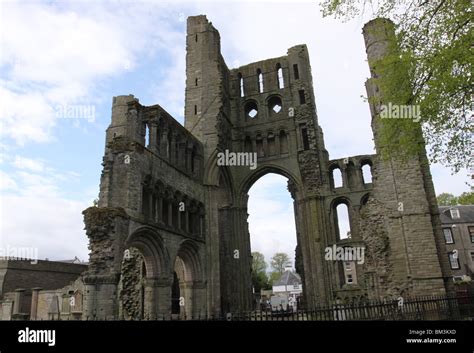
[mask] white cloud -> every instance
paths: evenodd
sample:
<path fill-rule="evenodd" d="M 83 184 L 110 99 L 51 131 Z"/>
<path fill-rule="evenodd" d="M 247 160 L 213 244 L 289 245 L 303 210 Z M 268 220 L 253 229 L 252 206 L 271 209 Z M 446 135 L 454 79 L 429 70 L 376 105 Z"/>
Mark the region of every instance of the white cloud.
<path fill-rule="evenodd" d="M 2 26 L 16 30 L 3 31 L 0 41 L 1 51 L 0 66 L 4 72 L 0 90 L 0 98 L 2 105 L 0 116 L 2 127 L 0 136 L 12 140 L 20 146 L 30 142 L 42 143 L 53 140 L 53 128 L 58 118 L 55 113 L 55 107 L 73 104 L 89 104 L 94 101 L 98 85 L 103 80 L 133 69 L 152 53 L 159 49 L 165 51 L 166 46 L 172 47 L 176 36 L 167 16 L 171 10 L 151 4 L 130 4 L 114 7 L 114 11 L 110 11 L 111 4 L 99 4 L 87 2 L 73 2 L 61 4 L 25 3 L 2 3 Z M 171 93 L 164 97 L 173 100 L 175 96 Z M 177 78 L 171 75 L 172 83 Z"/>
<path fill-rule="evenodd" d="M 46 161 L 18 156 L 8 158 L 10 173 L 0 170 L 0 247 L 30 247 L 37 248 L 39 257 L 53 259 L 64 259 L 78 257 L 84 260 L 88 259 L 87 240 L 82 219 L 82 211 L 90 205 L 91 195 L 90 189 L 84 193 L 82 199 L 74 200 L 64 193 L 67 183 L 78 179 L 78 173 L 68 171 L 61 172 L 47 165 Z"/>
<path fill-rule="evenodd" d="M 88 260 L 87 237 L 83 231 L 84 226 L 81 212 L 88 206 L 85 202 L 72 201 L 55 196 L 44 197 L 46 193 L 43 189 L 40 196 L 35 194 L 15 196 L 11 195 L 2 196 L 0 200 L 0 247 L 30 247 L 37 248 L 39 258 L 60 259 L 74 258 L 75 255 L 84 260 Z"/>
<path fill-rule="evenodd" d="M 15 159 L 13 163 L 16 168 L 21 169 L 26 169 L 35 172 L 43 172 L 45 167 L 43 161 L 36 160 L 19 156 L 15 156 Z"/>

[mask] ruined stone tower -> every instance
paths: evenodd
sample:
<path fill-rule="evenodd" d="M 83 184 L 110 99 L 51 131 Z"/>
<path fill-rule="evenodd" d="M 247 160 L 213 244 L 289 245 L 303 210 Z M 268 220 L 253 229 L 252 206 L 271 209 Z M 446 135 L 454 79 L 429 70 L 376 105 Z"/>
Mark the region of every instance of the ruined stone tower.
<path fill-rule="evenodd" d="M 122 318 L 136 315 L 140 318 L 167 318 L 174 314 L 189 317 L 252 310 L 251 257 L 247 215 L 248 191 L 255 181 L 267 173 L 278 173 L 288 178 L 288 187 L 293 197 L 298 246 L 301 256 L 305 306 L 309 309 L 340 299 L 381 298 L 394 295 L 443 294 L 449 270 L 437 218 L 436 201 L 426 156 L 411 160 L 409 165 L 382 160 L 376 155 L 366 155 L 330 160 L 318 121 L 308 51 L 304 44 L 288 49 L 287 55 L 250 64 L 229 70 L 221 54 L 219 33 L 204 16 L 188 17 L 187 33 L 185 121 L 184 128 L 159 105 L 144 106 L 132 95 L 113 97 L 112 123 L 107 130 L 99 204 L 84 211 L 86 229 L 90 242 L 90 268 L 84 279 L 86 289 L 84 315 L 102 318 Z M 393 34 L 393 29 L 385 20 L 377 20 L 365 25 L 364 32 L 369 63 L 385 55 L 384 36 Z M 325 260 L 325 249 L 332 247 L 365 247 L 368 259 L 367 263 L 351 264 L 352 282 L 346 283 L 345 263 Z M 218 154 L 225 152 L 257 153 L 258 167 L 218 165 Z M 340 234 L 336 215 L 336 206 L 346 204 L 350 218 L 351 236 L 347 238 Z M 373 182 L 364 181 L 361 170 L 366 164 L 372 168 Z M 343 186 L 334 186 L 333 173 L 337 168 L 342 172 Z M 377 147 L 377 106 L 372 103 L 373 127 Z M 377 88 L 370 79 L 367 86 L 369 97 L 377 94 Z M 370 32 L 373 27 L 384 28 L 382 32 Z M 399 202 L 404 202 L 404 211 L 398 211 Z"/>

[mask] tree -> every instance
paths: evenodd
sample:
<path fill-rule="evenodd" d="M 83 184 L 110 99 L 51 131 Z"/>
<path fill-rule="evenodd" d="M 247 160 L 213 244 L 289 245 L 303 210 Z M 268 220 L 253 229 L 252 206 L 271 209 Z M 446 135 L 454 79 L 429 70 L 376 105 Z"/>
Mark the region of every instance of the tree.
<path fill-rule="evenodd" d="M 265 260 L 265 258 L 263 254 L 259 252 L 253 252 L 251 253 L 252 259 L 252 271 L 255 272 L 263 272 L 265 273 L 267 268 L 267 264 Z"/>
<path fill-rule="evenodd" d="M 268 277 L 266 273 L 267 264 L 265 260 L 264 255 L 258 252 L 252 252 L 252 284 L 256 293 L 260 292 L 262 288 L 263 289 L 269 289 L 270 288 Z"/>
<path fill-rule="evenodd" d="M 424 139 L 430 147 L 429 156 L 432 162 L 438 162 L 451 167 L 455 172 L 473 165 L 473 155 L 465 152 L 474 150 L 472 135 L 474 124 L 472 117 L 472 95 L 473 91 L 472 74 L 472 0 L 434 0 L 424 1 L 380 0 L 376 2 L 369 0 L 326 0 L 321 4 L 323 16 L 333 16 L 347 20 L 363 14 L 366 9 L 372 9 L 374 17 L 390 17 L 396 24 L 398 54 L 392 57 L 388 57 L 378 64 L 381 71 L 385 72 L 389 67 L 392 72 L 390 79 L 377 83 L 382 88 L 384 101 L 400 105 L 419 107 Z M 424 148 L 416 134 L 408 132 L 411 127 L 407 119 L 386 119 L 391 121 L 383 126 L 380 132 L 381 144 L 386 151 L 385 155 L 415 155 Z M 409 87 L 409 95 L 406 90 L 400 87 Z"/>
<path fill-rule="evenodd" d="M 453 206 L 457 204 L 457 198 L 453 195 L 449 193 L 443 193 L 437 196 L 437 201 L 439 206 Z"/>
<path fill-rule="evenodd" d="M 474 205 L 474 192 L 463 192 L 458 198 L 458 204 L 463 205 Z"/>
<path fill-rule="evenodd" d="M 269 279 L 269 283 L 271 286 L 275 284 L 275 283 L 279 281 L 282 275 L 281 273 L 277 271 L 274 271 L 270 273 Z"/>
<path fill-rule="evenodd" d="M 271 266 L 274 271 L 279 273 L 281 275 L 284 271 L 285 267 L 289 266 L 291 263 L 289 257 L 286 253 L 276 253 L 271 259 Z"/>
<path fill-rule="evenodd" d="M 443 193 L 437 196 L 438 205 L 441 206 L 445 206 L 466 205 L 474 205 L 474 192 L 464 192 L 459 196 L 457 197 L 451 194 L 447 193 Z"/>

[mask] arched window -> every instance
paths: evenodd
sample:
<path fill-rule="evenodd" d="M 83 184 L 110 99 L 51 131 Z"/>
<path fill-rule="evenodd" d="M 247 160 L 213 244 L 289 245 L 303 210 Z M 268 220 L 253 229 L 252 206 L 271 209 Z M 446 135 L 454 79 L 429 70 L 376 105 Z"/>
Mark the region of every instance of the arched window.
<path fill-rule="evenodd" d="M 252 119 L 256 118 L 256 117 L 258 113 L 258 107 L 256 103 L 252 101 L 248 102 L 247 102 L 245 106 L 245 113 L 247 118 L 251 118 Z"/>
<path fill-rule="evenodd" d="M 372 183 L 372 174 L 371 165 L 368 163 L 364 163 L 366 164 L 363 164 L 361 169 L 362 171 L 362 180 L 364 184 Z"/>
<path fill-rule="evenodd" d="M 147 123 L 143 124 L 145 125 L 145 147 L 149 147 L 150 139 L 150 130 Z"/>
<path fill-rule="evenodd" d="M 277 73 L 278 87 L 279 89 L 283 89 L 284 88 L 284 84 L 283 71 L 280 64 L 277 64 Z"/>
<path fill-rule="evenodd" d="M 337 167 L 335 167 L 331 172 L 331 178 L 332 188 L 338 188 L 343 186 L 343 181 L 342 174 L 341 170 Z"/>
<path fill-rule="evenodd" d="M 351 236 L 350 219 L 349 216 L 349 211 L 348 207 L 345 203 L 341 203 L 336 206 L 336 227 L 338 238 L 339 240 L 346 239 L 350 238 Z"/>
<path fill-rule="evenodd" d="M 259 93 L 263 93 L 264 88 L 263 75 L 260 69 L 258 69 L 257 72 L 258 77 L 258 81 Z"/>
<path fill-rule="evenodd" d="M 239 80 L 240 94 L 241 97 L 244 97 L 245 94 L 244 89 L 244 81 L 241 73 L 239 73 L 238 76 Z"/>
<path fill-rule="evenodd" d="M 268 101 L 269 115 L 276 114 L 280 113 L 280 112 L 282 109 L 282 102 L 279 96 L 272 96 Z"/>

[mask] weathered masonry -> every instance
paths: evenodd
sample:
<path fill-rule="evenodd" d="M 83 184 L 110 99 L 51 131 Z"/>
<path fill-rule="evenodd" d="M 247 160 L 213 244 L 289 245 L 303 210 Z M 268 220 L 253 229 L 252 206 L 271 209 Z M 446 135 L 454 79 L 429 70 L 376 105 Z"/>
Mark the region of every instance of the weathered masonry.
<path fill-rule="evenodd" d="M 181 126 L 160 105 L 144 106 L 132 95 L 113 97 L 112 122 L 107 130 L 99 204 L 84 211 L 86 229 L 90 242 L 90 267 L 84 278 L 84 317 L 111 318 L 166 318 L 176 314 L 187 317 L 253 309 L 251 281 L 251 257 L 247 215 L 248 191 L 255 181 L 267 173 L 277 173 L 289 178 L 288 187 L 294 200 L 294 211 L 297 231 L 299 271 L 304 282 L 304 303 L 308 309 L 340 299 L 344 300 L 446 293 L 450 274 L 428 162 L 425 154 L 404 163 L 394 158 L 382 161 L 377 155 L 354 156 L 330 161 L 318 121 L 308 51 L 304 44 L 289 48 L 286 55 L 229 70 L 220 52 L 220 34 L 204 16 L 188 17 L 186 67 L 185 126 Z M 387 20 L 377 19 L 366 24 L 363 31 L 373 78 L 377 75 L 375 61 L 387 54 L 387 38 L 393 35 L 393 24 Z M 366 260 L 363 264 L 325 261 L 325 249 L 334 245 L 341 247 L 365 246 Z M 226 150 L 233 152 L 257 152 L 259 164 L 255 170 L 242 166 L 217 166 L 217 154 Z M 339 234 L 336 207 L 347 207 L 351 230 L 350 236 Z M 372 126 L 377 148 L 378 106 L 371 100 Z M 379 90 L 372 78 L 366 84 L 369 98 L 379 96 Z M 335 184 L 334 173 L 342 174 L 342 185 Z"/>

